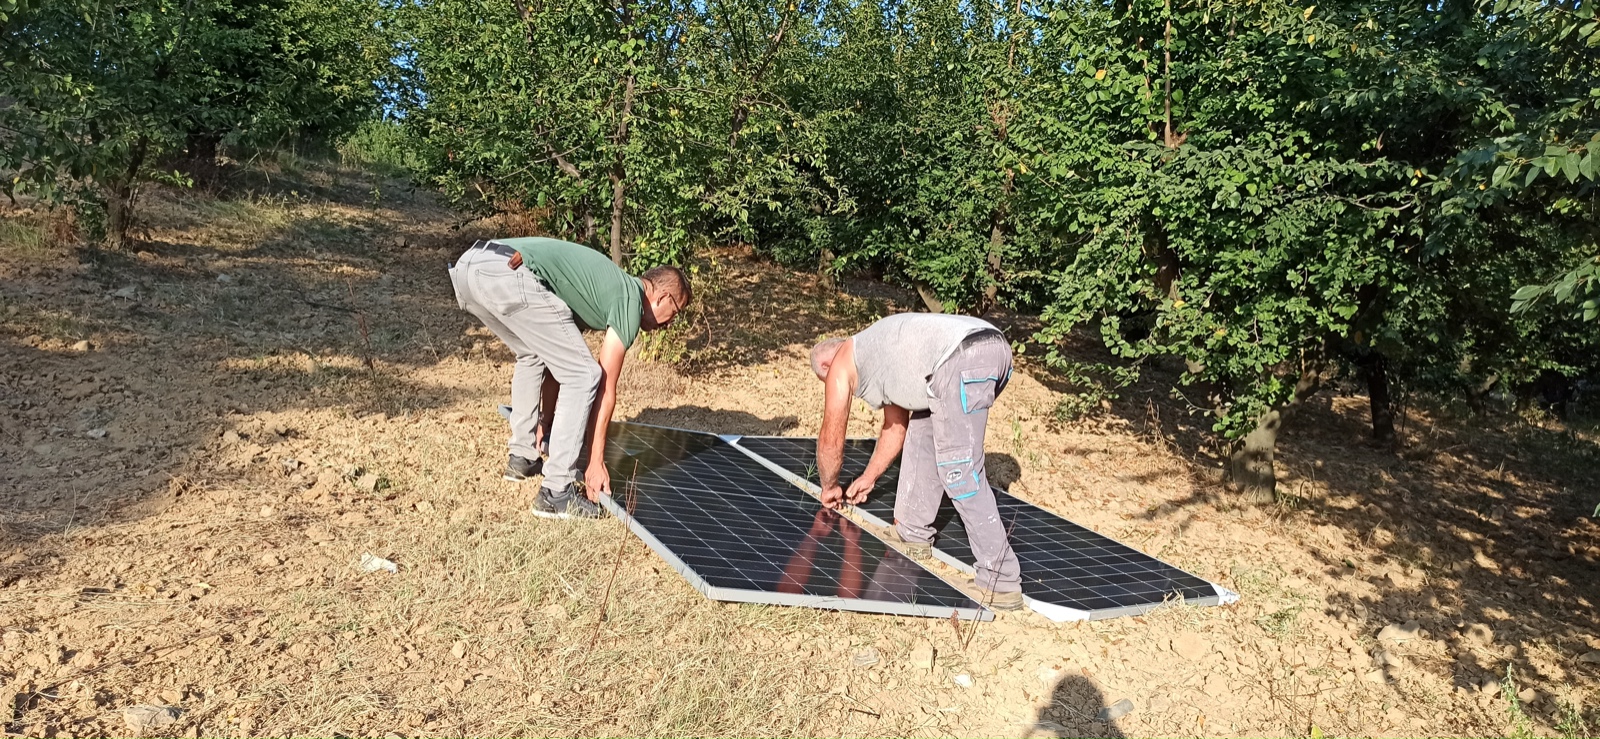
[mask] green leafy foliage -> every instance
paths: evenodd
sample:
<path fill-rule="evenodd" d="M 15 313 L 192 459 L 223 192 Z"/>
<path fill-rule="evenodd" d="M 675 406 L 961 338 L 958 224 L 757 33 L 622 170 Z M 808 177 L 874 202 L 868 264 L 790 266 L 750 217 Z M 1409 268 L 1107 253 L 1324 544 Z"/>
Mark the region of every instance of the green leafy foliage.
<path fill-rule="evenodd" d="M 1600 36 L 1591 4 L 1519 0 L 1423 5 L 1388 0 L 1197 2 L 1186 0 L 896 0 L 429 0 L 383 5 L 374 0 L 0 0 L 7 105 L 0 113 L 11 185 L 103 202 L 115 233 L 137 183 L 155 176 L 162 157 L 217 141 L 260 142 L 290 131 L 346 132 L 345 157 L 414 174 L 464 202 L 536 212 L 549 230 L 640 266 L 682 261 L 697 243 L 741 240 L 797 268 L 878 275 L 917 289 L 932 309 L 982 313 L 999 304 L 1040 313 L 1047 360 L 1081 389 L 1062 414 L 1090 412 L 1159 356 L 1182 359 L 1176 389 L 1221 438 L 1271 445 L 1280 415 L 1340 369 L 1359 370 L 1371 383 L 1470 399 L 1544 378 L 1600 374 L 1600 178 Z M 1049 352 L 1082 330 L 1097 334 L 1122 365 L 1087 366 Z M 370 120 L 380 98 L 390 119 Z"/>
<path fill-rule="evenodd" d="M 110 239 L 122 238 L 138 184 L 151 178 L 167 158 L 188 151 L 211 154 L 223 140 L 261 144 L 301 131 L 335 136 L 370 116 L 378 100 L 374 81 L 388 62 L 389 44 L 372 38 L 382 13 L 373 0 L 12 0 L 4 6 L 0 44 L 0 131 L 0 171 L 6 172 L 6 192 L 30 191 L 43 196 L 105 206 Z"/>
<path fill-rule="evenodd" d="M 535 10 L 519 3 L 439 0 L 409 7 L 404 13 L 416 94 L 405 111 L 407 128 L 423 145 L 429 179 L 457 197 L 474 194 L 548 210 L 556 233 L 596 245 L 609 240 L 614 258 L 647 264 L 681 260 L 692 236 L 747 237 L 759 212 L 783 209 L 814 185 L 801 171 L 815 168 L 818 153 L 809 124 L 793 114 L 779 90 L 796 83 L 789 59 L 811 31 L 810 11 L 790 3 L 609 3 L 581 0 Z"/>
<path fill-rule="evenodd" d="M 1424 7 L 1390 1 L 1211 3 L 1153 0 L 1108 4 L 1083 0 L 640 4 L 583 0 L 533 11 L 517 3 L 435 0 L 415 6 L 409 25 L 419 91 L 406 124 L 428 148 L 431 178 L 456 194 L 480 193 L 548 209 L 556 230 L 646 262 L 678 259 L 695 239 L 742 239 L 797 267 L 876 274 L 918 288 L 933 309 L 982 312 L 999 303 L 1041 311 L 1046 346 L 1089 327 L 1127 364 L 1114 379 L 1058 356 L 1057 367 L 1085 387 L 1063 414 L 1086 413 L 1128 382 L 1145 357 L 1182 357 L 1181 389 L 1218 434 L 1237 441 L 1313 390 L 1334 367 L 1380 367 L 1404 386 L 1467 397 L 1555 373 L 1571 376 L 1600 371 L 1600 341 L 1577 322 L 1594 317 L 1596 109 L 1600 86 L 1591 8 L 1520 0 Z M 1578 318 L 1537 306 L 1544 295 L 1580 306 Z"/>

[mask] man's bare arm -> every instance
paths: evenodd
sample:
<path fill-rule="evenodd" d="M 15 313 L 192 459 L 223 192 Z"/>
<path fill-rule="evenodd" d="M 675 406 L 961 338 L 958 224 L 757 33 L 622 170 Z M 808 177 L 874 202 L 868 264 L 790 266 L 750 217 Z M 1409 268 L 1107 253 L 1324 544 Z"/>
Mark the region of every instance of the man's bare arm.
<path fill-rule="evenodd" d="M 823 503 L 830 508 L 837 507 L 844 493 L 839 485 L 839 477 L 842 467 L 844 442 L 848 424 L 850 402 L 853 395 L 853 361 L 852 341 L 846 341 L 834 357 L 828 375 L 824 380 L 825 398 L 823 421 L 818 437 L 817 462 Z"/>
<path fill-rule="evenodd" d="M 617 334 L 608 328 L 598 354 L 598 359 L 602 372 L 599 394 L 591 414 L 590 459 L 585 473 L 586 493 L 591 500 L 597 500 L 601 493 L 610 494 L 610 479 L 604 463 L 608 427 L 615 409 L 618 381 L 626 354 L 626 348 Z"/>
<path fill-rule="evenodd" d="M 874 451 L 863 474 L 852 482 L 846 493 L 846 501 L 854 505 L 864 502 L 878 479 L 900 454 L 903 448 L 910 414 L 908 410 L 894 405 L 885 405 L 884 410 L 884 419 Z"/>
<path fill-rule="evenodd" d="M 884 419 L 875 449 L 863 476 L 875 479 L 885 471 L 901 453 L 907 433 L 907 428 L 910 414 L 908 410 L 894 405 L 885 405 L 884 410 Z"/>

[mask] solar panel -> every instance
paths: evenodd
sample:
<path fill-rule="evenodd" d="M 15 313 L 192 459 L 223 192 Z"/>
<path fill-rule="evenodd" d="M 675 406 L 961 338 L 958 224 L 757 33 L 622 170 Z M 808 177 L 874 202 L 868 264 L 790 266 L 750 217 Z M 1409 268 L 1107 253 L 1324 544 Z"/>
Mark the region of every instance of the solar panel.
<path fill-rule="evenodd" d="M 802 606 L 851 611 L 988 620 L 992 614 L 950 584 L 808 496 L 798 495 L 783 477 L 753 460 L 720 436 L 622 422 L 612 423 L 606 457 L 614 496 L 602 500 L 608 509 L 704 595 L 716 600 Z"/>
<path fill-rule="evenodd" d="M 1139 614 L 1181 598 L 1185 604 L 1216 605 L 1237 601 L 1237 594 L 995 488 L 999 515 L 1010 531 L 1010 541 L 1022 571 L 1024 592 L 1031 608 L 1057 621 L 1107 618 Z M 741 437 L 734 443 L 759 460 L 815 493 L 815 439 L 792 437 Z M 963 571 L 972 572 L 974 559 L 966 534 L 952 504 L 945 499 L 935 520 L 934 556 Z M 857 509 L 868 521 L 887 527 L 893 519 L 899 460 L 880 478 L 872 495 Z M 872 439 L 847 440 L 841 481 L 848 482 L 864 470 L 876 443 Z"/>

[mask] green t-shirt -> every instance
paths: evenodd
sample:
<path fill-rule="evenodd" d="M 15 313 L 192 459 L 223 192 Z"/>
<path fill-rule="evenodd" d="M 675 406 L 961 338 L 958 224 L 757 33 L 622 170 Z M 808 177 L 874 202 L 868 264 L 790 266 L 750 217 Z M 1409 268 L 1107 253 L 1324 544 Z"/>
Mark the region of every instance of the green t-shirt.
<path fill-rule="evenodd" d="M 530 237 L 494 240 L 516 250 L 522 255 L 524 266 L 537 274 L 551 291 L 571 308 L 580 327 L 586 330 L 613 329 L 626 347 L 631 347 L 640 329 L 644 296 L 642 282 L 624 271 L 600 252 L 582 245 L 551 238 Z"/>

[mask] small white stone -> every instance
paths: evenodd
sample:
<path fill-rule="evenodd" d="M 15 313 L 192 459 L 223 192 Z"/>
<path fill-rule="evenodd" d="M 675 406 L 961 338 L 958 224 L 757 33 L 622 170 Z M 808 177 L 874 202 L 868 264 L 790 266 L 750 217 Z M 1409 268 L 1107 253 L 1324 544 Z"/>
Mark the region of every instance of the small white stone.
<path fill-rule="evenodd" d="M 360 560 L 359 567 L 362 572 L 371 573 L 382 571 L 386 571 L 393 574 L 399 572 L 396 563 L 386 559 L 378 557 L 369 553 L 363 553 Z"/>
<path fill-rule="evenodd" d="M 1102 709 L 1097 715 L 1097 719 L 1101 721 L 1110 721 L 1118 719 L 1132 712 L 1136 706 L 1128 699 L 1124 698 Z"/>
<path fill-rule="evenodd" d="M 126 708 L 123 713 L 123 718 L 128 729 L 137 735 L 141 735 L 169 727 L 177 721 L 179 716 L 179 710 L 171 707 L 142 704 Z"/>

